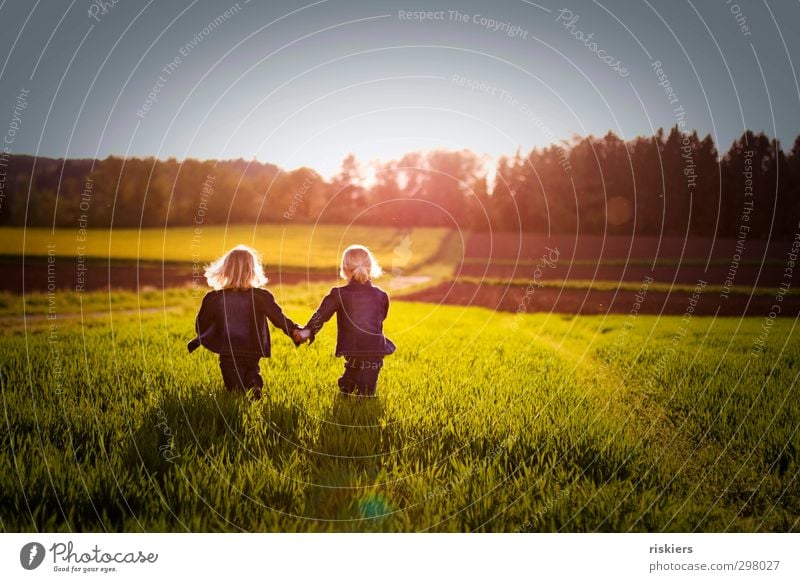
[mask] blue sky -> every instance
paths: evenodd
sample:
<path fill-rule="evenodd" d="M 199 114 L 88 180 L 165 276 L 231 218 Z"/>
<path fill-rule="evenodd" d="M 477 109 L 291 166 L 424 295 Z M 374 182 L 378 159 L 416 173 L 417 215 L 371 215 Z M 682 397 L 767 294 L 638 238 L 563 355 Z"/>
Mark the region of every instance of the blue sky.
<path fill-rule="evenodd" d="M 626 138 L 675 124 L 681 106 L 688 126 L 713 136 L 723 151 L 746 127 L 778 137 L 787 149 L 800 131 L 800 94 L 795 67 L 800 67 L 800 1 L 620 1 L 528 2 L 523 0 L 415 2 L 330 0 L 313 2 L 203 1 L 152 2 L 119 0 L 104 11 L 88 0 L 61 3 L 6 0 L 0 6 L 0 133 L 7 134 L 21 90 L 28 91 L 10 151 L 52 157 L 105 157 L 110 154 L 137 156 L 260 159 L 290 169 L 307 164 L 330 176 L 351 151 L 361 160 L 396 158 L 412 149 L 468 148 L 491 157 L 580 135 L 601 135 L 611 130 Z M 417 10 L 435 13 L 421 21 L 409 15 Z"/>

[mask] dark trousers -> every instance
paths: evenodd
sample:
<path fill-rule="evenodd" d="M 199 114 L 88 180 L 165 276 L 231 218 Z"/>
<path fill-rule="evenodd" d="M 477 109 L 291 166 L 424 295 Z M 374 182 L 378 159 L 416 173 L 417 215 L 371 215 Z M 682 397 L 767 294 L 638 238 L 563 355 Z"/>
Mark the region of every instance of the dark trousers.
<path fill-rule="evenodd" d="M 260 390 L 263 386 L 263 380 L 260 375 L 259 363 L 260 357 L 256 356 L 247 356 L 220 354 L 220 367 L 226 388 L 231 391 L 244 391 L 251 388 L 256 388 Z"/>
<path fill-rule="evenodd" d="M 345 370 L 343 375 L 339 378 L 338 383 L 341 392 L 348 395 L 367 396 L 375 396 L 377 380 L 381 369 L 383 366 L 383 357 L 351 357 L 349 356 L 345 358 Z"/>

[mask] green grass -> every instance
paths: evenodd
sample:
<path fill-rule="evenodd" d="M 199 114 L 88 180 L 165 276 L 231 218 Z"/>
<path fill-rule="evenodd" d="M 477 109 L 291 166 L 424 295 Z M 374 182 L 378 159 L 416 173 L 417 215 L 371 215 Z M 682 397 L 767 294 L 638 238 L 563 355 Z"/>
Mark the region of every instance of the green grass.
<path fill-rule="evenodd" d="M 346 246 L 357 243 L 369 246 L 386 269 L 396 268 L 407 269 L 426 263 L 439 249 L 449 230 L 433 228 L 413 229 L 405 239 L 406 232 L 398 229 L 360 226 L 332 225 L 309 226 L 292 224 L 288 225 L 260 225 L 255 229 L 249 226 L 203 227 L 197 231 L 191 228 L 89 230 L 84 234 L 69 228 L 55 229 L 6 227 L 0 228 L 0 246 L 4 255 L 38 257 L 47 256 L 50 244 L 58 257 L 70 257 L 82 254 L 88 259 L 111 259 L 117 262 L 138 260 L 159 262 L 163 261 L 185 263 L 211 261 L 237 244 L 248 244 L 260 251 L 268 267 L 280 265 L 282 269 L 322 269 L 334 271 Z M 85 241 L 79 240 L 79 235 L 84 236 Z"/>
<path fill-rule="evenodd" d="M 0 524 L 3 530 L 100 531 L 797 531 L 800 499 L 798 456 L 800 408 L 796 385 L 800 348 L 792 320 L 778 320 L 770 327 L 766 352 L 753 356 L 753 339 L 762 332 L 763 319 L 657 318 L 514 315 L 480 309 L 393 302 L 386 332 L 399 346 L 382 371 L 377 402 L 351 403 L 334 398 L 342 363 L 332 356 L 336 326 L 329 323 L 314 345 L 295 349 L 281 333 L 275 333 L 272 359 L 261 362 L 268 389 L 257 403 L 225 393 L 214 356 L 202 350 L 190 355 L 185 348 L 197 303 L 188 289 L 144 300 L 132 293 L 85 294 L 83 318 L 70 316 L 75 306 L 60 292 L 56 297 L 57 319 L 12 317 L 9 305 L 0 337 L 0 371 L 4 429 L 0 435 Z M 303 322 L 322 295 L 321 287 L 274 288 L 288 314 Z M 141 301 L 155 311 L 131 312 Z M 109 314 L 108 304 L 126 306 Z M 44 297 L 26 297 L 40 306 Z"/>

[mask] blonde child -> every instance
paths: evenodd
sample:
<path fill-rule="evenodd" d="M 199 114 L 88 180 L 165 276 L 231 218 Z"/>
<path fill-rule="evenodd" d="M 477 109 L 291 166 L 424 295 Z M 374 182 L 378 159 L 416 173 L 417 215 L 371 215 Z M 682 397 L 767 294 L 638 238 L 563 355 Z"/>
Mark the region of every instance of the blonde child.
<path fill-rule="evenodd" d="M 206 268 L 205 274 L 208 284 L 214 289 L 205 295 L 196 319 L 197 337 L 190 342 L 188 348 L 191 353 L 201 345 L 219 355 L 220 367 L 226 388 L 231 391 L 251 391 L 254 398 L 260 398 L 263 382 L 259 368 L 259 358 L 271 356 L 271 344 L 268 320 L 276 327 L 292 338 L 294 331 L 299 331 L 299 327 L 285 315 L 272 294 L 263 287 L 267 282 L 259 256 L 253 249 L 244 245 L 238 245 Z"/>
<path fill-rule="evenodd" d="M 395 345 L 383 335 L 383 322 L 387 317 L 389 306 L 388 294 L 372 283 L 372 279 L 381 275 L 381 268 L 369 250 L 362 245 L 352 245 L 345 250 L 342 257 L 340 276 L 347 281 L 346 285 L 333 288 L 324 299 L 304 329 L 293 333 L 296 342 L 308 339 L 312 342 L 325 323 L 336 313 L 338 335 L 335 355 L 345 357 L 345 372 L 337 381 L 342 394 L 375 397 L 378 376 L 383 365 L 383 357 L 396 351 Z"/>

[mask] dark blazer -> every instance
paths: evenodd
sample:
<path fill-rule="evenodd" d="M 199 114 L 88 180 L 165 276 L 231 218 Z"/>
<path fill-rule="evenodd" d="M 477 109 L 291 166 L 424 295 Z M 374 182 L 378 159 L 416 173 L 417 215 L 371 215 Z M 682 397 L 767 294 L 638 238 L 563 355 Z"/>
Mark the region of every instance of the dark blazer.
<path fill-rule="evenodd" d="M 363 284 L 352 280 L 348 285 L 331 289 L 305 327 L 311 332 L 311 343 L 326 321 L 337 314 L 337 335 L 336 356 L 350 356 L 371 357 L 389 355 L 395 351 L 395 345 L 383 335 L 383 322 L 387 316 L 389 305 L 388 295 L 369 281 Z"/>
<path fill-rule="evenodd" d="M 190 353 L 202 345 L 214 353 L 264 357 L 270 357 L 271 353 L 270 333 L 267 320 L 290 337 L 292 330 L 298 327 L 293 321 L 286 317 L 270 292 L 264 289 L 256 288 L 247 290 L 235 290 L 229 289 L 209 292 L 204 297 L 196 319 L 196 327 L 197 337 L 187 344 Z"/>

